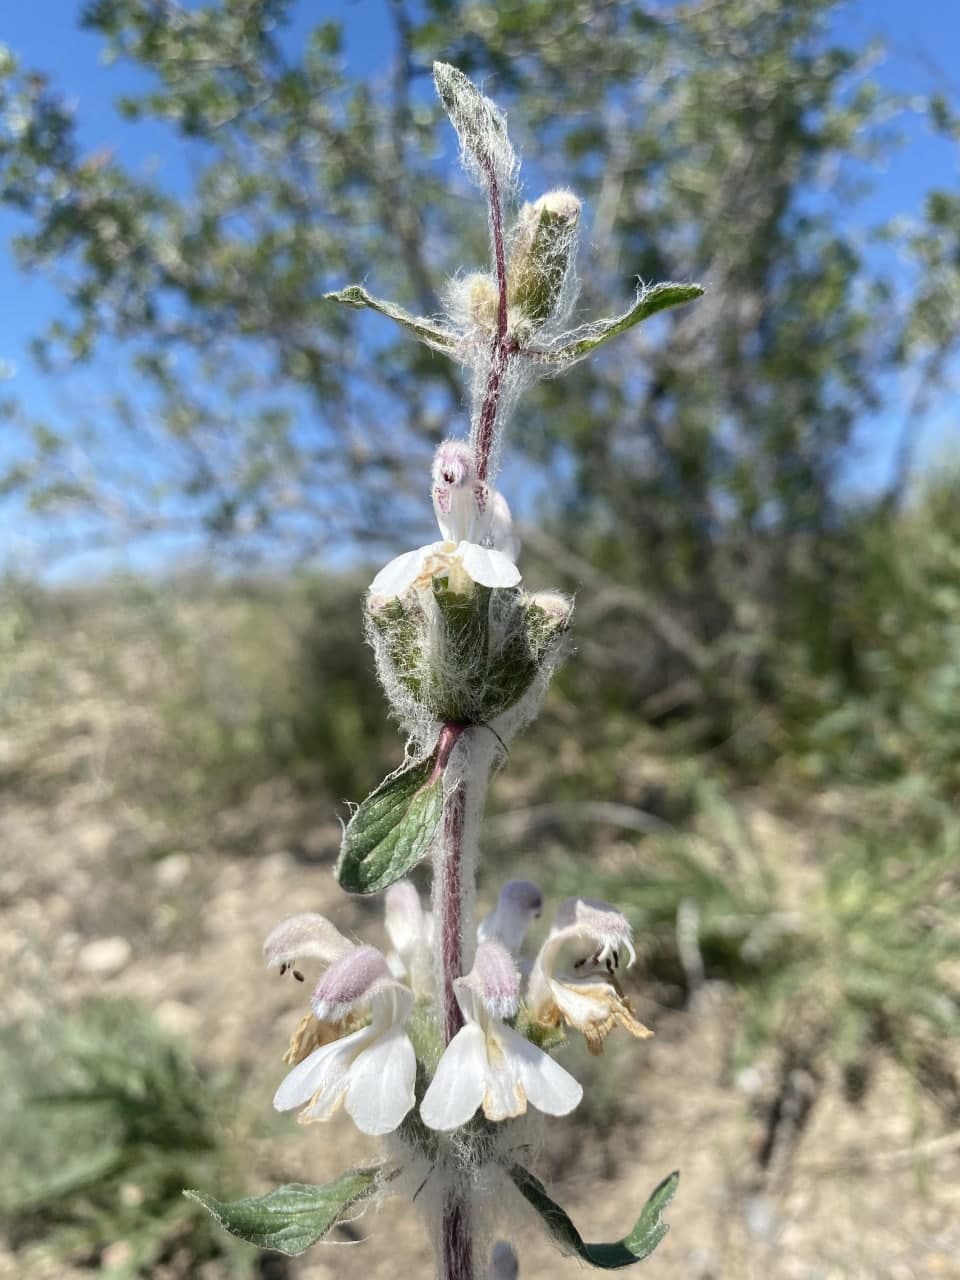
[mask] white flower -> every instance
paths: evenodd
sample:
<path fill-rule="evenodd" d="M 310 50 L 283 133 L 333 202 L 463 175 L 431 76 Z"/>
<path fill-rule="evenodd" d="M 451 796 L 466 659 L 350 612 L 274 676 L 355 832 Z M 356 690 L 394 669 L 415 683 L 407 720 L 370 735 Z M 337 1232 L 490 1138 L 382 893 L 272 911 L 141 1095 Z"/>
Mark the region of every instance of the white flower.
<path fill-rule="evenodd" d="M 377 574 L 370 588 L 371 595 L 387 598 L 400 596 L 412 587 L 419 589 L 429 588 L 435 578 L 446 578 L 450 590 L 458 594 L 470 594 L 474 583 L 493 588 L 510 588 L 520 583 L 521 575 L 514 561 L 517 551 L 508 505 L 503 497 L 477 478 L 471 452 L 468 445 L 449 440 L 438 447 L 433 468 L 433 504 L 442 539 L 396 557 Z"/>
<path fill-rule="evenodd" d="M 407 980 L 417 996 L 428 994 L 432 990 L 433 964 L 431 949 L 433 933 L 432 913 L 423 911 L 418 892 L 412 883 L 404 880 L 389 886 L 385 896 L 385 926 L 394 950 L 387 953 L 387 962 L 394 977 Z"/>
<path fill-rule="evenodd" d="M 624 953 L 628 958 L 626 968 L 636 959 L 629 923 L 620 911 L 604 902 L 581 898 L 570 898 L 560 905 L 550 932 L 534 962 L 529 981 L 527 1002 L 533 1017 L 543 1025 L 556 1025 L 561 1022 L 582 1032 L 592 1053 L 601 1053 L 604 1039 L 617 1024 L 638 1038 L 646 1038 L 654 1034 L 635 1018 L 616 981 L 615 972 Z M 573 972 L 557 972 L 565 955 Z"/>
<path fill-rule="evenodd" d="M 329 920 L 317 913 L 307 912 L 286 918 L 271 931 L 264 944 L 263 950 L 268 968 L 277 968 L 282 976 L 290 971 L 299 982 L 306 980 L 299 966 L 304 959 L 319 961 L 323 969 L 355 949 L 355 945 L 343 936 Z M 283 1060 L 291 1065 L 300 1062 L 314 1049 L 340 1037 L 354 1028 L 355 1016 L 340 1022 L 321 1022 L 309 1011 L 300 1020 L 292 1035 Z"/>
<path fill-rule="evenodd" d="M 558 1116 L 570 1113 L 583 1097 L 581 1084 L 549 1056 L 502 1021 L 517 1012 L 519 983 L 514 961 L 499 942 L 487 941 L 479 944 L 472 972 L 454 982 L 455 995 L 466 1022 L 446 1047 L 419 1109 L 425 1125 L 439 1131 L 451 1131 L 466 1123 L 480 1106 L 488 1120 L 498 1121 L 525 1113 L 528 1103 L 546 1114 Z"/>
<path fill-rule="evenodd" d="M 415 1104 L 416 1057 L 404 1027 L 415 1002 L 411 990 L 393 978 L 382 954 L 373 947 L 353 947 L 331 965 L 317 987 L 312 1003 L 314 1016 L 321 1025 L 346 1025 L 348 1019 L 369 1010 L 370 1023 L 314 1050 L 290 1071 L 275 1094 L 274 1105 L 279 1112 L 304 1107 L 299 1118 L 304 1122 L 329 1119 L 342 1103 L 360 1130 L 371 1135 L 383 1135 L 395 1129 Z"/>

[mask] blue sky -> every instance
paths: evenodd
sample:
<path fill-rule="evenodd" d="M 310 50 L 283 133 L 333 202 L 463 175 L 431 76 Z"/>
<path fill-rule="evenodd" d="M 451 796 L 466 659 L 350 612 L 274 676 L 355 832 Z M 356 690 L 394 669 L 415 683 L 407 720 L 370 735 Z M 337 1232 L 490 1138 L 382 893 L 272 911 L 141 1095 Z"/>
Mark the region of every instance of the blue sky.
<path fill-rule="evenodd" d="M 122 125 L 111 104 L 119 94 L 139 87 L 136 72 L 122 65 L 104 69 L 99 38 L 76 28 L 81 0 L 40 0 L 18 5 L 7 0 L 0 14 L 0 42 L 9 46 L 25 65 L 44 70 L 75 105 L 83 141 L 92 148 L 108 142 L 133 169 L 157 163 L 174 189 L 185 181 L 182 154 L 170 146 L 168 131 L 154 124 Z M 885 86 L 907 93 L 922 93 L 940 87 L 960 101 L 960 68 L 954 55 L 960 48 L 960 4 L 940 0 L 858 0 L 839 12 L 836 35 L 853 46 L 864 46 L 872 37 L 881 37 L 889 49 L 876 74 Z M 62 390 L 34 369 L 28 353 L 29 342 L 58 311 L 57 288 L 44 277 L 19 272 L 7 248 L 17 219 L 0 211 L 0 347 L 0 371 L 14 372 L 4 387 L 30 403 L 35 412 L 60 415 Z M 876 175 L 876 188 L 859 215 L 865 223 L 916 210 L 929 184 L 954 185 L 958 177 L 956 151 L 930 136 L 922 124 L 906 121 L 907 143 L 888 171 Z M 325 1 L 297 5 L 298 24 L 289 35 L 294 41 L 321 20 L 336 19 L 344 23 L 347 67 L 357 77 L 384 71 L 392 50 L 391 26 L 382 0 Z M 862 427 L 859 453 L 850 475 L 851 487 L 868 489 L 881 483 L 888 472 L 902 415 L 898 408 L 907 388 L 894 396 L 893 407 Z M 960 437 L 955 416 L 943 409 L 921 425 L 921 455 L 931 456 L 947 439 Z M 0 507 L 0 537 L 9 549 L 17 533 Z M 0 467 L 5 443 L 0 435 Z"/>

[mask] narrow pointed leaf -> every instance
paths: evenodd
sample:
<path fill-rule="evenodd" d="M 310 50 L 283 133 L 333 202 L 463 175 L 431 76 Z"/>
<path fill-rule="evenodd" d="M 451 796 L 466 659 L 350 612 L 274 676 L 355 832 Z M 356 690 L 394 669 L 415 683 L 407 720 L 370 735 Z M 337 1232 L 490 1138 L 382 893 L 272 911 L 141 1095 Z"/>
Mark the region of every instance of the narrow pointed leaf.
<path fill-rule="evenodd" d="M 435 751 L 429 758 L 406 767 L 389 777 L 357 808 L 346 828 L 336 869 L 336 877 L 343 888 L 349 892 L 366 894 L 380 891 L 406 875 L 429 851 L 441 817 L 443 801 L 442 773 L 435 769 L 437 756 Z"/>
<path fill-rule="evenodd" d="M 371 1193 L 377 1178 L 376 1169 L 351 1170 L 331 1183 L 319 1186 L 295 1183 L 282 1186 L 262 1196 L 225 1203 L 198 1191 L 186 1190 L 184 1194 L 204 1207 L 227 1232 L 260 1248 L 274 1250 L 289 1256 L 300 1254 L 326 1234 L 347 1212 Z"/>
<path fill-rule="evenodd" d="M 509 140 L 505 117 L 492 101 L 483 95 L 467 76 L 451 64 L 435 62 L 433 68 L 435 85 L 442 104 L 458 136 L 467 173 L 482 184 L 494 180 L 502 185 L 508 183 L 516 167 L 516 158 Z"/>
<path fill-rule="evenodd" d="M 553 1238 L 560 1247 L 576 1254 L 583 1260 L 600 1269 L 619 1269 L 643 1260 L 651 1254 L 670 1229 L 662 1218 L 662 1211 L 674 1196 L 680 1176 L 675 1171 L 661 1182 L 650 1196 L 630 1233 L 619 1241 L 608 1243 L 589 1243 L 584 1241 L 567 1213 L 549 1197 L 541 1182 L 522 1166 L 515 1165 L 510 1168 L 510 1175 L 521 1194 L 540 1215 Z"/>
<path fill-rule="evenodd" d="M 456 342 L 453 336 L 439 328 L 431 321 L 421 317 L 415 317 L 396 304 L 378 299 L 369 294 L 361 285 L 351 285 L 339 291 L 329 292 L 324 295 L 325 300 L 334 301 L 358 308 L 367 307 L 389 318 L 412 334 L 427 345 L 446 351 L 455 350 Z"/>
<path fill-rule="evenodd" d="M 695 284 L 662 283 L 649 287 L 641 288 L 632 307 L 617 317 L 606 319 L 573 332 L 567 344 L 555 349 L 539 352 L 529 349 L 527 354 L 548 362 L 564 362 L 580 358 L 594 351 L 603 344 L 657 313 L 700 297 L 704 292 L 703 286 Z"/>

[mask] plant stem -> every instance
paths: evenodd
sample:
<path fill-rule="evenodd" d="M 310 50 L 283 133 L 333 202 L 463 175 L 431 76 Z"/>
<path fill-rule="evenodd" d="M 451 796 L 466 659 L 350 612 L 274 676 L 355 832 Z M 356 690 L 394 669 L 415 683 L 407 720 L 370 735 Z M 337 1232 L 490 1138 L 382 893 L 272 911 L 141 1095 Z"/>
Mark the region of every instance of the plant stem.
<path fill-rule="evenodd" d="M 486 481 L 494 441 L 496 421 L 502 387 L 511 352 L 507 339 L 508 320 L 506 264 L 501 202 L 496 176 L 491 165 L 487 172 L 488 194 L 498 292 L 498 314 L 497 331 L 493 341 L 486 385 L 477 423 L 475 451 L 475 465 L 478 479 Z"/>
<path fill-rule="evenodd" d="M 439 1280 L 473 1280 L 473 1249 L 469 1202 L 460 1188 L 449 1192 L 444 1200 L 441 1228 L 441 1268 Z"/>
<path fill-rule="evenodd" d="M 464 891 L 463 842 L 466 796 L 465 787 L 462 781 L 448 798 L 444 808 L 441 855 L 438 870 L 440 876 L 439 911 L 439 948 L 440 1004 L 444 1044 L 448 1043 L 464 1023 L 452 983 L 463 973 L 463 921 Z"/>
<path fill-rule="evenodd" d="M 442 763 L 448 792 L 444 808 L 440 843 L 435 856 L 433 902 L 435 929 L 435 965 L 440 1025 L 444 1044 L 448 1044 L 464 1024 L 454 985 L 469 963 L 466 941 L 471 935 L 477 834 L 491 758 L 485 739 L 490 736 L 466 726 L 446 724 L 441 731 L 437 766 Z M 450 1169 L 441 1209 L 438 1248 L 438 1280 L 473 1280 L 473 1237 L 469 1178 L 456 1169 Z"/>
<path fill-rule="evenodd" d="M 447 1045 L 464 1023 L 452 983 L 462 974 L 464 966 L 463 951 L 466 875 L 473 876 L 473 867 L 465 867 L 464 837 L 466 825 L 467 783 L 462 776 L 445 804 L 440 854 L 435 871 L 434 904 L 438 951 L 439 1003 L 443 1041 Z M 438 1280 L 473 1280 L 473 1252 L 469 1193 L 455 1174 L 452 1183 L 445 1193 L 441 1213 Z"/>

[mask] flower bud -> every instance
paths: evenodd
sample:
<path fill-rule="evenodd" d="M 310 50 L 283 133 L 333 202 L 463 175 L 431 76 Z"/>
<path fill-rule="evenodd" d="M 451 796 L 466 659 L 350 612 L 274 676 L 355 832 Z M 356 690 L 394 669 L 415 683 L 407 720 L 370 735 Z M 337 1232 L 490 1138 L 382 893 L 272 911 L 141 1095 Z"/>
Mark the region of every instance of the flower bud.
<path fill-rule="evenodd" d="M 581 206 L 579 200 L 571 191 L 559 190 L 542 196 L 532 204 L 524 205 L 520 212 L 508 272 L 508 305 L 519 313 L 529 330 L 538 328 L 556 313 L 563 291 L 573 272 Z"/>
<path fill-rule="evenodd" d="M 559 592 L 544 592 L 534 594 L 528 598 L 525 620 L 526 638 L 532 658 L 539 665 L 569 628 L 574 606 L 573 600 Z"/>
<path fill-rule="evenodd" d="M 481 941 L 494 940 L 501 942 L 511 954 L 516 955 L 521 949 L 530 921 L 540 916 L 544 904 L 541 890 L 533 882 L 522 880 L 509 880 L 501 889 L 495 909 L 481 923 L 478 930 L 478 937 Z"/>
<path fill-rule="evenodd" d="M 471 323 L 491 332 L 496 328 L 499 302 L 497 286 L 495 281 L 488 273 L 478 272 L 469 275 L 458 283 L 458 294 L 461 299 L 468 319 Z"/>
<path fill-rule="evenodd" d="M 501 1240 L 495 1243 L 491 1252 L 488 1276 L 489 1280 L 517 1280 L 519 1272 L 517 1255 L 509 1241 Z"/>

